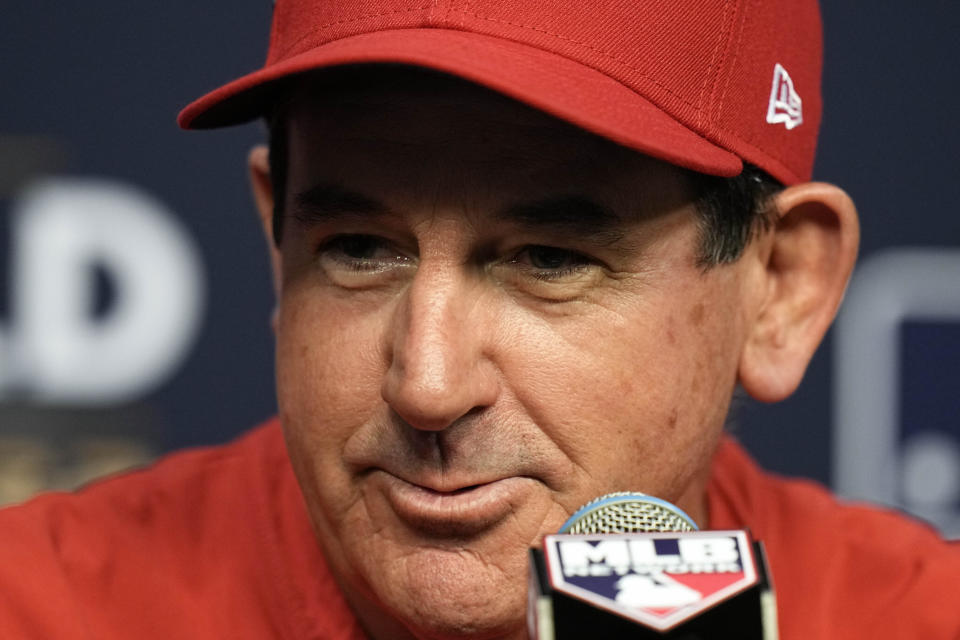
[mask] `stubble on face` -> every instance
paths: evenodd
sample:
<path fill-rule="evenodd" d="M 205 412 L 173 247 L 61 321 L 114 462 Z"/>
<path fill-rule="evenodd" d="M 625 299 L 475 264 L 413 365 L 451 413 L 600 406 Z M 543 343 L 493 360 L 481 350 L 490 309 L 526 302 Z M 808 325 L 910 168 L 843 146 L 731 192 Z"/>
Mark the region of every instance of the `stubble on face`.
<path fill-rule="evenodd" d="M 290 164 L 277 339 L 278 397 L 288 448 L 320 542 L 348 598 L 371 633 L 425 637 L 524 637 L 527 550 L 588 499 L 616 490 L 643 491 L 675 502 L 706 524 L 703 495 L 709 461 L 726 414 L 744 331 L 740 308 L 742 278 L 737 264 L 704 272 L 696 266 L 696 220 L 682 173 L 483 90 L 459 82 L 434 80 L 432 84 L 299 93 L 290 114 Z"/>

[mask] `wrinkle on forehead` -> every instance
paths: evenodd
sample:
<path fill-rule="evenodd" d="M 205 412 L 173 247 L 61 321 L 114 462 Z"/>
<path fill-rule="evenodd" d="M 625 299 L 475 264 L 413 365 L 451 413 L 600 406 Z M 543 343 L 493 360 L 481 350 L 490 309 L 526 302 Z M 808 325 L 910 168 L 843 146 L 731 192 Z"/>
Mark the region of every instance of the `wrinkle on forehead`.
<path fill-rule="evenodd" d="M 565 195 L 587 195 L 631 222 L 678 208 L 691 200 L 685 172 L 580 129 L 572 125 L 482 87 L 439 75 L 406 85 L 396 83 L 325 87 L 304 82 L 290 103 L 292 157 L 326 180 L 334 180 L 363 193 L 363 186 L 352 182 L 357 176 L 373 178 L 378 187 L 412 195 L 413 199 L 440 207 L 452 205 L 468 215 L 505 208 L 515 203 Z"/>

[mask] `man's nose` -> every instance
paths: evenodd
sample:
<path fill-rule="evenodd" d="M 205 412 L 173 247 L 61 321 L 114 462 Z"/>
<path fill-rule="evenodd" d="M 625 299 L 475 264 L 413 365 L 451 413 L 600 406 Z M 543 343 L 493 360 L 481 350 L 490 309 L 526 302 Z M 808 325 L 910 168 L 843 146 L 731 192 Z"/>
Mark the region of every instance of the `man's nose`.
<path fill-rule="evenodd" d="M 490 338 L 494 329 L 492 311 L 480 298 L 481 285 L 453 267 L 422 265 L 397 306 L 388 335 L 390 364 L 382 386 L 382 397 L 403 420 L 415 428 L 425 430 L 443 430 L 471 411 L 492 405 L 498 394 L 498 379 L 495 366 L 489 358 Z"/>

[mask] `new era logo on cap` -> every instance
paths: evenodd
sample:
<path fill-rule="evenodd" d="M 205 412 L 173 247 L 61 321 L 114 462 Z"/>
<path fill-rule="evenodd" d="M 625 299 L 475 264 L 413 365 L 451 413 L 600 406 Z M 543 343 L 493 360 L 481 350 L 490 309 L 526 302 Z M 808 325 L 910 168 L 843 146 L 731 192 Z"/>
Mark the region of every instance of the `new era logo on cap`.
<path fill-rule="evenodd" d="M 774 70 L 774 74 L 766 121 L 771 124 L 783 123 L 789 131 L 803 122 L 802 111 L 802 100 L 795 90 L 791 77 L 782 65 L 776 63 Z"/>

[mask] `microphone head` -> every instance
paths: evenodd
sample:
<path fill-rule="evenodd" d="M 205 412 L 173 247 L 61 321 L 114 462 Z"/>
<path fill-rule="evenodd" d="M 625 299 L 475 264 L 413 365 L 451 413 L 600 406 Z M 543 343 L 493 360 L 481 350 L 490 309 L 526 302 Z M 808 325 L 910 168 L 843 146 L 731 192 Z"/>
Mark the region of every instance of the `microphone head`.
<path fill-rule="evenodd" d="M 588 502 L 575 512 L 562 526 L 559 533 L 564 534 L 592 534 L 691 531 L 699 530 L 696 523 L 683 511 L 671 503 L 645 494 L 625 492 L 618 492 L 605 495 Z"/>

